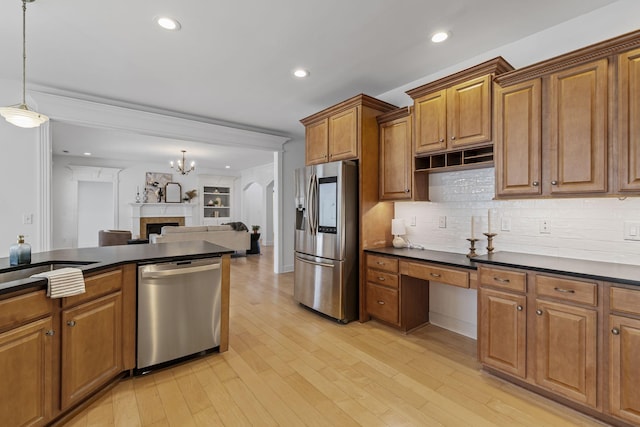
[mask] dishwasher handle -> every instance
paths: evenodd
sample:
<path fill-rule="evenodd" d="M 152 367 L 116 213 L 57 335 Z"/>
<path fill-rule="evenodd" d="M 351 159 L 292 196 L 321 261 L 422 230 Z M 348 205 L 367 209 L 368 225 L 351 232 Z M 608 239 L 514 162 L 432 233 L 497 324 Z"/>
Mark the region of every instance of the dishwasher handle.
<path fill-rule="evenodd" d="M 157 271 L 142 271 L 142 278 L 161 278 L 179 275 L 189 274 L 207 271 L 220 269 L 220 263 L 214 263 L 205 265 L 190 267 L 184 267 L 167 270 Z"/>

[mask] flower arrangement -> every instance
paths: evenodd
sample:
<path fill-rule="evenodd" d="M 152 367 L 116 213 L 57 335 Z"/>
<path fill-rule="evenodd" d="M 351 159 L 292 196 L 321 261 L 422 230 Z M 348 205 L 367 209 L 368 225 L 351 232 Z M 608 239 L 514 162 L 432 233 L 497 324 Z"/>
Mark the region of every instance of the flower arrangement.
<path fill-rule="evenodd" d="M 197 196 L 197 190 L 195 189 L 191 189 L 193 190 L 186 191 L 183 199 L 185 202 L 189 202 L 194 198 Z"/>
<path fill-rule="evenodd" d="M 260 229 L 260 225 L 251 225 L 251 228 L 254 234 L 257 234 Z"/>

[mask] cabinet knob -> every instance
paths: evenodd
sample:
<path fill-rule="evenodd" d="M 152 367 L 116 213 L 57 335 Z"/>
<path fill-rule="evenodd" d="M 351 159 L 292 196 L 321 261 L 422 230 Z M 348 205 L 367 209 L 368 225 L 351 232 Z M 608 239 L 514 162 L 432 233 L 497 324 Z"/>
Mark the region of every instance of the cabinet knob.
<path fill-rule="evenodd" d="M 518 305 L 517 307 L 517 311 L 521 311 L 523 310 L 523 306 L 522 305 Z"/>
<path fill-rule="evenodd" d="M 537 181 L 533 181 L 532 184 L 533 187 L 537 187 L 539 186 L 539 182 Z"/>
<path fill-rule="evenodd" d="M 386 303 L 383 301 L 379 300 L 376 302 L 380 305 L 384 305 Z"/>
<path fill-rule="evenodd" d="M 75 320 L 69 320 L 71 321 L 67 321 L 67 325 L 71 327 L 75 326 L 76 324 Z"/>
<path fill-rule="evenodd" d="M 617 328 L 613 328 L 611 331 L 613 335 L 618 335 L 620 334 L 620 330 Z"/>
<path fill-rule="evenodd" d="M 555 180 L 554 180 L 550 182 L 552 183 L 551 184 L 555 186 L 556 185 L 559 183 Z"/>
<path fill-rule="evenodd" d="M 45 335 L 50 336 L 54 336 L 55 333 L 54 330 L 49 330 L 45 332 Z"/>
<path fill-rule="evenodd" d="M 537 309 L 536 312 L 537 315 L 541 316 L 543 313 L 544 312 L 540 309 Z"/>
<path fill-rule="evenodd" d="M 455 140 L 457 138 L 455 136 L 451 136 L 451 140 Z"/>
<path fill-rule="evenodd" d="M 405 189 L 405 193 L 409 193 L 410 191 L 410 189 Z"/>
<path fill-rule="evenodd" d="M 438 141 L 442 143 L 444 142 L 444 138 L 442 138 Z"/>

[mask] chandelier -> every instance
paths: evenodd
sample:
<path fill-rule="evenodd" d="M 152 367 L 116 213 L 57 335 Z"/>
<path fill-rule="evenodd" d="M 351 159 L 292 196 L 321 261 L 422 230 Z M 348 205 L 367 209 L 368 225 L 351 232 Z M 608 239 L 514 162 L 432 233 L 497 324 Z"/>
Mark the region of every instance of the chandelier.
<path fill-rule="evenodd" d="M 190 164 L 190 165 L 189 169 L 186 169 L 186 165 L 185 156 L 186 151 L 185 150 L 181 150 L 182 154 L 182 158 L 181 160 L 177 160 L 177 165 L 174 165 L 174 163 L 172 160 L 170 163 L 172 169 L 175 169 L 183 175 L 187 175 L 190 172 L 195 170 L 195 163 L 193 160 Z"/>
<path fill-rule="evenodd" d="M 36 1 L 34 0 L 22 0 L 23 18 L 23 57 L 22 90 L 22 103 L 7 107 L 0 107 L 0 114 L 11 124 L 24 128 L 31 128 L 39 126 L 49 120 L 47 116 L 38 113 L 32 110 L 30 110 L 26 104 L 26 98 L 25 93 L 26 89 L 26 3 Z"/>

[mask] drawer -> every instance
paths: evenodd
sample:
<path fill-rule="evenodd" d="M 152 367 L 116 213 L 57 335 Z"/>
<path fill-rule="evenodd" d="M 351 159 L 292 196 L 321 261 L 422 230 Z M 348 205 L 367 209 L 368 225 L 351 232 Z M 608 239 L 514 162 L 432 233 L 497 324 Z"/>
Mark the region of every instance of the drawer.
<path fill-rule="evenodd" d="M 482 286 L 487 286 L 520 292 L 526 292 L 526 273 L 501 269 L 487 267 L 481 266 L 478 271 L 479 277 L 479 284 Z"/>
<path fill-rule="evenodd" d="M 62 298 L 62 307 L 64 308 L 72 306 L 80 303 L 85 302 L 121 289 L 123 273 L 121 268 L 111 270 L 93 275 L 85 278 L 85 284 L 86 292 L 83 294 Z"/>
<path fill-rule="evenodd" d="M 370 269 L 368 269 L 366 275 L 367 273 L 367 281 L 377 283 L 377 284 L 394 288 L 398 289 L 398 275 L 381 271 Z"/>
<path fill-rule="evenodd" d="M 386 257 L 368 254 L 367 255 L 367 267 L 382 270 L 393 273 L 398 273 L 398 259 L 396 258 Z"/>
<path fill-rule="evenodd" d="M 427 264 L 407 263 L 407 270 L 409 276 L 460 287 L 465 288 L 469 288 L 469 272 L 443 267 L 439 267 Z"/>
<path fill-rule="evenodd" d="M 371 283 L 367 283 L 366 288 L 366 305 L 368 313 L 372 316 L 381 320 L 398 325 L 399 323 L 399 301 L 398 290 L 387 288 Z"/>
<path fill-rule="evenodd" d="M 53 306 L 53 300 L 46 297 L 46 292 L 45 290 L 28 293 L 8 298 L 0 301 L 0 330 L 6 330 L 20 325 L 32 320 L 37 319 L 51 313 Z"/>
<path fill-rule="evenodd" d="M 597 306 L 597 283 L 566 279 L 540 275 L 536 275 L 536 295 L 539 297 L 546 297 L 593 306 Z"/>
<path fill-rule="evenodd" d="M 614 311 L 640 315 L 640 290 L 635 290 L 616 287 L 610 287 L 610 310 Z"/>

